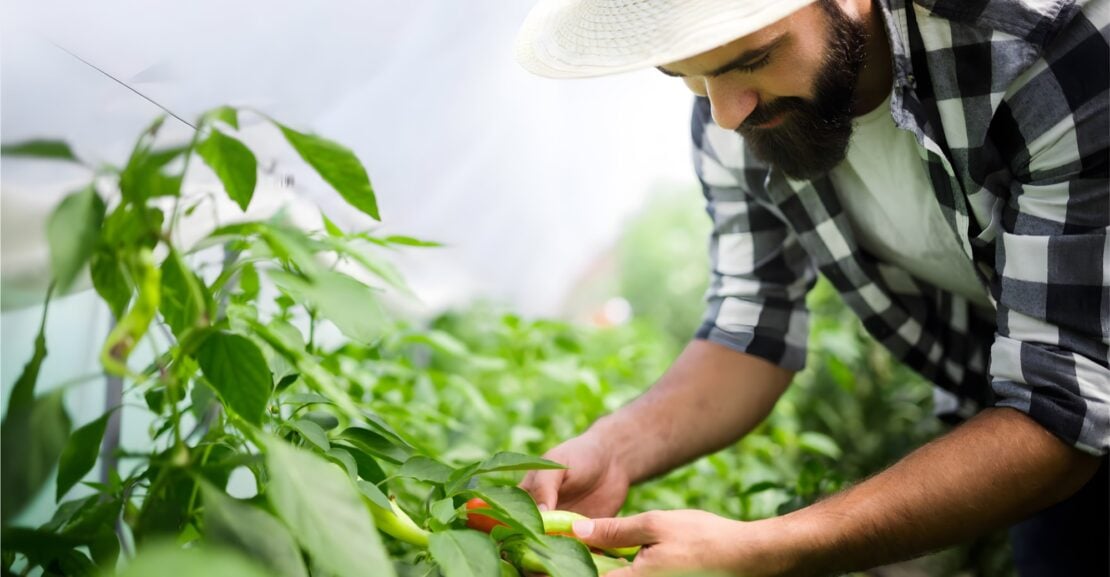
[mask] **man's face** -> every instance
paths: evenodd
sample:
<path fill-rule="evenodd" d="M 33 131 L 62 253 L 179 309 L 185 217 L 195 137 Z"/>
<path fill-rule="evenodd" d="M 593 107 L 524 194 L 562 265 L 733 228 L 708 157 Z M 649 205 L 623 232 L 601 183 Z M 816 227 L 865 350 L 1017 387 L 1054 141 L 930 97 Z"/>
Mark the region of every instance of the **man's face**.
<path fill-rule="evenodd" d="M 691 90 L 710 99 L 714 119 L 722 128 L 739 131 L 755 155 L 795 179 L 811 179 L 825 174 L 844 159 L 852 130 L 856 87 L 865 55 L 866 30 L 864 25 L 845 14 L 834 0 L 819 1 L 768 27 L 721 47 L 682 61 L 660 67 L 665 74 L 682 77 Z"/>

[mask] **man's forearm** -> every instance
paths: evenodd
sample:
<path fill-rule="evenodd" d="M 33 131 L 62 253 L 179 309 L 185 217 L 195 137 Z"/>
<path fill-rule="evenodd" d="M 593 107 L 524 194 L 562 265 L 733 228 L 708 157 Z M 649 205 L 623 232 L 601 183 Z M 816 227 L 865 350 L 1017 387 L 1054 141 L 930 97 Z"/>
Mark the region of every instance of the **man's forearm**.
<path fill-rule="evenodd" d="M 707 341 L 691 342 L 663 377 L 646 393 L 615 413 L 598 421 L 590 430 L 590 434 L 596 434 L 613 448 L 632 481 L 637 482 L 663 473 L 705 454 L 711 453 L 736 441 L 764 419 L 789 383 L 793 373 L 756 357 L 737 352 Z"/>
<path fill-rule="evenodd" d="M 783 542 L 777 543 L 799 575 L 819 575 L 874 566 L 909 558 L 963 541 L 1014 522 L 1068 497 L 1090 479 L 1100 461 L 1064 444 L 1023 414 L 1011 409 L 989 409 L 947 435 L 919 449 L 889 469 L 856 486 L 812 506 L 775 520 L 782 530 Z"/>

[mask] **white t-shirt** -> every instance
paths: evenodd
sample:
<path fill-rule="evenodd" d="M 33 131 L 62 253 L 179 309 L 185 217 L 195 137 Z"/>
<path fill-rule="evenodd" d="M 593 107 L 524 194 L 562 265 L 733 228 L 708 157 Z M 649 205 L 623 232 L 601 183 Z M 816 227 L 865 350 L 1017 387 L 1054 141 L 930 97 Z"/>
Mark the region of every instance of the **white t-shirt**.
<path fill-rule="evenodd" d="M 846 159 L 829 174 L 860 245 L 880 260 L 904 269 L 917 278 L 966 298 L 980 311 L 992 314 L 994 309 L 986 290 L 977 279 L 972 264 L 945 220 L 935 196 L 915 136 L 893 124 L 889 94 L 885 102 L 870 112 L 854 119 L 854 129 Z"/>

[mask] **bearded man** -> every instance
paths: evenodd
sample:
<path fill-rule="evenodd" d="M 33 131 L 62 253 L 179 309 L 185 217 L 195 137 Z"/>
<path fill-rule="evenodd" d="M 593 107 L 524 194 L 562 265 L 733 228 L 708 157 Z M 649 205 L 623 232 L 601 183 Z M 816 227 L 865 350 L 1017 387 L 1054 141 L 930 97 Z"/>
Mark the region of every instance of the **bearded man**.
<path fill-rule="evenodd" d="M 695 165 L 713 222 L 707 315 L 696 337 L 649 392 L 546 454 L 569 468 L 530 473 L 522 484 L 542 507 L 571 509 L 598 518 L 575 525 L 585 543 L 603 547 L 644 545 L 632 567 L 611 575 L 646 575 L 661 569 L 720 568 L 738 575 L 820 575 L 870 567 L 920 555 L 1008 525 L 1021 576 L 1107 576 L 1108 564 L 1107 454 L 1110 449 L 1110 146 L 1110 0 L 541 0 L 520 30 L 516 55 L 526 69 L 549 77 L 584 77 L 652 67 L 680 79 L 697 95 L 692 122 Z M 808 324 L 804 297 L 819 273 L 825 275 L 874 337 L 905 363 L 948 392 L 937 406 L 967 421 L 868 480 L 791 515 L 741 523 L 701 511 L 657 511 L 614 519 L 632 485 L 733 443 L 764 419 L 805 359 Z"/>

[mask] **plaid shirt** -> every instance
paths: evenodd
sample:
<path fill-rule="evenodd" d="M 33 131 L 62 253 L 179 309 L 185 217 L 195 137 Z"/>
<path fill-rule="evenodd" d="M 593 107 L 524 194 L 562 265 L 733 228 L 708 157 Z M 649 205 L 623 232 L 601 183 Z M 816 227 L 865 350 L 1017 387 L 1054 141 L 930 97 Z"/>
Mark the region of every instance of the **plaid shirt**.
<path fill-rule="evenodd" d="M 827 277 L 873 336 L 903 362 L 958 398 L 962 417 L 983 406 L 1016 407 L 1072 446 L 1095 455 L 1110 451 L 1110 197 L 1108 178 L 1110 127 L 1110 0 L 890 0 L 881 1 L 893 54 L 894 76 L 891 111 L 896 126 L 915 135 L 940 210 L 998 309 L 993 322 L 973 313 L 966 298 L 939 290 L 861 249 L 829 177 L 795 182 L 752 156 L 739 134 L 715 126 L 706 98 L 697 99 L 692 122 L 695 164 L 715 227 L 710 240 L 712 275 L 706 319 L 696 335 L 798 371 L 804 364 L 809 323 L 804 298 L 819 272 Z"/>

